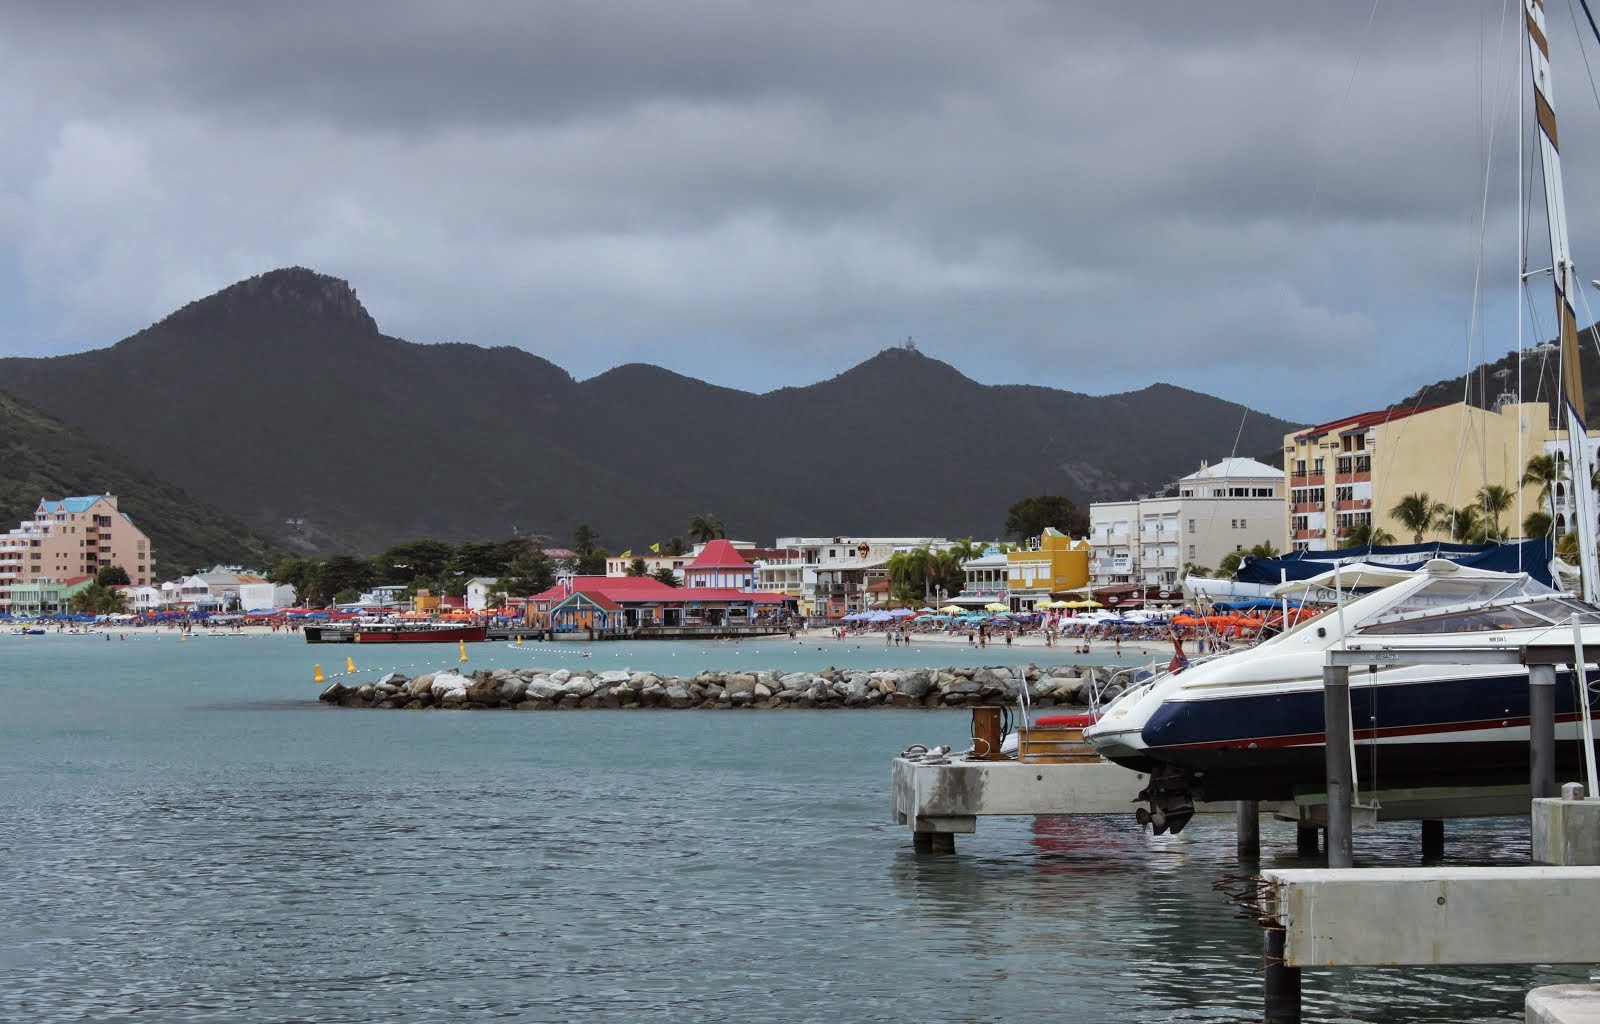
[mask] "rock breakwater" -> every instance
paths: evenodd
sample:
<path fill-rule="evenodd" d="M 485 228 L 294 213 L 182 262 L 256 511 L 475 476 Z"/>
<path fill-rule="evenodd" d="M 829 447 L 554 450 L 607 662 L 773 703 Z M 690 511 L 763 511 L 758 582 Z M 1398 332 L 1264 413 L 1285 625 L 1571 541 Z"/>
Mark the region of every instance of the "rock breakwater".
<path fill-rule="evenodd" d="M 747 709 L 964 707 L 1013 703 L 1025 685 L 1034 704 L 1041 706 L 1083 705 L 1097 691 L 1105 699 L 1110 670 L 1098 667 L 1028 667 L 955 668 L 865 671 L 828 668 L 818 672 L 704 672 L 688 677 L 626 671 L 572 672 L 565 669 L 480 669 L 468 675 L 447 671 L 410 677 L 394 671 L 373 682 L 353 685 L 335 681 L 322 692 L 319 700 L 344 707 L 547 710 L 581 708 Z"/>

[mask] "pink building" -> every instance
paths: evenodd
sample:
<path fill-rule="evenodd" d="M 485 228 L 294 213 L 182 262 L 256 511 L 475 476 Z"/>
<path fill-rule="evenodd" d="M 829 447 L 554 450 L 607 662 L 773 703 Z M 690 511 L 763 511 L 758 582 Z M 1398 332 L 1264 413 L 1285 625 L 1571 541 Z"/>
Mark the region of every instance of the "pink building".
<path fill-rule="evenodd" d="M 60 581 L 79 576 L 94 576 L 104 566 L 117 565 L 125 570 L 133 586 L 146 586 L 152 581 L 154 560 L 148 538 L 117 505 L 116 495 L 106 494 L 41 500 L 32 518 L 0 537 L 0 613 L 11 608 L 11 586 L 43 580 Z"/>

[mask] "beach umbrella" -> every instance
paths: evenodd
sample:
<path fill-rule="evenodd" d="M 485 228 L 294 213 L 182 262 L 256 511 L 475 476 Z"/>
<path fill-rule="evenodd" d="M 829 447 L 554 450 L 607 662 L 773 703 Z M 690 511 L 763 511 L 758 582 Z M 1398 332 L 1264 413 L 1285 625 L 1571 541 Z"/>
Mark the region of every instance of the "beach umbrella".
<path fill-rule="evenodd" d="M 966 611 L 963 607 L 951 604 L 937 609 L 942 613 L 953 615 L 958 615 Z"/>
<path fill-rule="evenodd" d="M 996 602 L 985 604 L 984 609 L 993 612 L 1003 612 L 1009 610 L 1007 605 Z"/>
<path fill-rule="evenodd" d="M 936 611 L 936 609 L 929 607 L 923 607 L 916 610 L 923 614 L 928 614 L 932 613 Z"/>
<path fill-rule="evenodd" d="M 909 609 L 902 608 L 891 610 L 888 614 L 893 617 L 900 618 L 913 616 L 915 613 Z M 927 609 L 928 612 L 933 609 Z"/>

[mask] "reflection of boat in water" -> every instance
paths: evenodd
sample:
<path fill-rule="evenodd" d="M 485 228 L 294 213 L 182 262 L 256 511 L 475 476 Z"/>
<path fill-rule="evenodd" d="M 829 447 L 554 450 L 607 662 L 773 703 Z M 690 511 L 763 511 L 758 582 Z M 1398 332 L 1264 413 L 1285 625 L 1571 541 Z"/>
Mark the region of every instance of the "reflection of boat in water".
<path fill-rule="evenodd" d="M 1322 790 L 1325 770 L 1322 673 L 1328 650 L 1380 646 L 1405 648 L 1504 649 L 1571 639 L 1571 616 L 1578 615 L 1586 644 L 1600 644 L 1600 611 L 1522 575 L 1475 570 L 1440 560 L 1415 575 L 1258 645 L 1138 684 L 1106 708 L 1099 722 L 1085 730 L 1085 738 L 1107 759 L 1153 776 L 1149 796 L 1157 825 L 1181 830 L 1197 800 L 1288 800 L 1299 790 Z M 1389 789 L 1526 784 L 1529 770 L 1529 681 L 1525 666 L 1454 664 L 1443 650 L 1438 664 L 1351 673 L 1350 686 L 1358 765 L 1365 785 Z M 1565 767 L 1579 764 L 1577 696 L 1568 672 L 1556 685 L 1558 757 Z"/>

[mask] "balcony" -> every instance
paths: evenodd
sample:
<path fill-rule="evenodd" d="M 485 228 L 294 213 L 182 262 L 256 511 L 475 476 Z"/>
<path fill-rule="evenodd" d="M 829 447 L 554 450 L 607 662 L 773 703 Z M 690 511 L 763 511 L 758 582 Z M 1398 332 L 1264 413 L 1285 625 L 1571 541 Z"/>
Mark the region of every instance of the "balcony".
<path fill-rule="evenodd" d="M 1295 474 L 1291 475 L 1291 487 L 1306 486 L 1322 486 L 1325 482 L 1325 474 L 1320 472 L 1315 473 L 1303 474 Z"/>
<path fill-rule="evenodd" d="M 1335 479 L 1336 485 L 1345 485 L 1372 481 L 1370 470 L 1365 471 L 1358 471 L 1337 474 Z"/>
<path fill-rule="evenodd" d="M 1370 510 L 1372 507 L 1372 501 L 1369 497 L 1365 499 L 1355 499 L 1336 502 L 1336 512 Z"/>
<path fill-rule="evenodd" d="M 1318 529 L 1300 529 L 1291 532 L 1291 539 L 1296 540 L 1304 540 L 1319 539 L 1325 537 L 1325 531 Z"/>
<path fill-rule="evenodd" d="M 1291 511 L 1295 513 L 1304 513 L 1319 512 L 1325 509 L 1325 501 L 1312 501 L 1310 502 L 1299 502 L 1291 505 Z"/>

